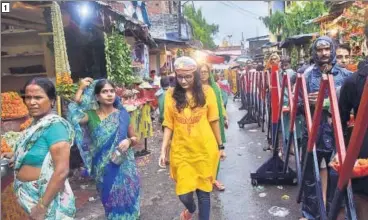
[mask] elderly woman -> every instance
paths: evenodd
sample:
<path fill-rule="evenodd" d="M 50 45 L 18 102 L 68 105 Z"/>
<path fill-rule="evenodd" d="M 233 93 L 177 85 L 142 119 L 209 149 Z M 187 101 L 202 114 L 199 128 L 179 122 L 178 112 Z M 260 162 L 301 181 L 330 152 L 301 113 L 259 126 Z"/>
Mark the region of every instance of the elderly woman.
<path fill-rule="evenodd" d="M 69 219 L 73 219 L 76 211 L 75 204 L 75 199 L 68 181 L 70 148 L 73 142 L 74 134 L 73 130 L 68 122 L 59 116 L 52 113 L 52 109 L 55 105 L 56 91 L 54 85 L 50 80 L 43 78 L 34 78 L 25 85 L 25 102 L 30 114 L 33 118 L 33 124 L 26 130 L 22 134 L 15 147 L 14 154 L 10 153 L 2 156 L 9 157 L 14 164 L 15 175 L 14 190 L 19 203 L 25 211 L 29 214 L 31 219 L 62 220 Z"/>
<path fill-rule="evenodd" d="M 69 113 L 68 118 L 72 123 L 76 132 L 76 142 L 85 165 L 88 170 L 90 175 L 95 179 L 98 191 L 105 210 L 106 219 L 139 219 L 140 213 L 140 184 L 134 156 L 134 151 L 132 147 L 137 145 L 138 140 L 130 123 L 130 116 L 120 103 L 120 99 L 116 96 L 115 87 L 113 83 L 105 79 L 93 81 L 91 78 L 84 78 L 81 82 L 75 98 L 76 103 L 69 104 Z"/>
<path fill-rule="evenodd" d="M 215 92 L 208 86 L 202 86 L 200 75 L 197 70 L 197 65 L 195 61 L 188 57 L 180 57 L 174 63 L 176 74 L 177 83 L 175 89 L 168 89 L 165 99 L 164 121 L 163 125 L 165 128 L 159 163 L 163 167 L 165 163 L 166 153 L 171 137 L 172 141 L 170 151 L 170 173 L 172 178 L 176 183 L 176 193 L 186 209 L 180 215 L 180 220 L 189 220 L 193 217 L 196 207 L 192 193 L 196 192 L 198 198 L 199 214 L 199 220 L 209 220 L 210 216 L 210 193 L 212 189 L 219 158 L 219 150 L 224 150 L 220 134 L 219 117 Z"/>

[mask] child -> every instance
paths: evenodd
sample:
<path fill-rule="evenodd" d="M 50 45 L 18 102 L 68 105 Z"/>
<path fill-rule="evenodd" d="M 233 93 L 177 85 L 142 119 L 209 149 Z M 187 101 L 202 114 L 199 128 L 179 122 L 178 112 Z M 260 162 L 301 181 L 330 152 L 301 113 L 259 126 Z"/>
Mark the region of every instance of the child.
<path fill-rule="evenodd" d="M 165 98 L 166 92 L 170 86 L 170 80 L 168 76 L 162 76 L 161 80 L 160 81 L 161 88 L 156 94 L 157 98 L 158 96 L 159 114 L 160 114 L 159 119 L 160 124 L 162 124 L 164 120 L 164 114 Z M 166 163 L 168 166 L 169 162 L 168 157 L 170 149 L 168 146 L 167 151 L 167 158 Z M 164 130 L 163 126 L 162 128 L 162 132 Z"/>

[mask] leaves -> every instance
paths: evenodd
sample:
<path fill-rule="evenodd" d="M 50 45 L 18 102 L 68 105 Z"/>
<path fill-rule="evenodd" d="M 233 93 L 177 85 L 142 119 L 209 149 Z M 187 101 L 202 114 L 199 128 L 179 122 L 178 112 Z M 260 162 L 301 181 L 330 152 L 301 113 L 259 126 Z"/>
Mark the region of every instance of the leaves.
<path fill-rule="evenodd" d="M 307 2 L 303 5 L 296 4 L 291 8 L 289 12 L 285 13 L 277 11 L 273 14 L 271 16 L 263 17 L 262 20 L 266 27 L 269 28 L 270 32 L 277 35 L 281 35 L 282 39 L 292 36 L 296 35 L 316 32 L 319 30 L 319 26 L 315 24 L 306 24 L 305 22 L 320 16 L 325 13 L 327 9 L 323 1 L 310 1 L 312 2 Z"/>
<path fill-rule="evenodd" d="M 207 23 L 206 19 L 203 17 L 201 7 L 197 10 L 192 6 L 185 5 L 183 13 L 185 15 L 188 21 L 191 25 L 193 28 L 193 35 L 194 39 L 199 40 L 201 41 L 204 47 L 208 49 L 212 49 L 216 48 L 216 44 L 214 43 L 213 36 L 217 34 L 219 31 L 219 25 Z"/>
<path fill-rule="evenodd" d="M 131 56 L 131 50 L 130 46 L 126 41 L 123 35 L 122 35 L 117 32 L 113 31 L 112 34 L 108 35 L 104 32 L 105 42 L 106 69 L 107 71 L 108 79 L 120 86 L 128 85 L 132 84 L 135 79 L 133 72 Z"/>

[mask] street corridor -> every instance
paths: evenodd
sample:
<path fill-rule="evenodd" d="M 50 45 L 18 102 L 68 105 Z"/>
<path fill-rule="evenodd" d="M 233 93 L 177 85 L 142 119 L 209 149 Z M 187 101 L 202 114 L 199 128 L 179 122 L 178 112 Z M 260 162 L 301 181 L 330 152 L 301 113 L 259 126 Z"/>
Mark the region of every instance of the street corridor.
<path fill-rule="evenodd" d="M 211 203 L 211 220 L 246 220 L 250 219 L 265 220 L 281 219 L 294 220 L 300 218 L 300 213 L 299 206 L 296 202 L 297 186 L 287 186 L 261 185 L 255 188 L 251 184 L 250 173 L 255 171 L 259 166 L 271 156 L 270 151 L 264 153 L 263 148 L 266 143 L 267 145 L 266 133 L 262 133 L 260 128 L 256 124 L 246 125 L 244 129 L 240 129 L 236 122 L 247 112 L 238 110 L 240 104 L 239 100 L 234 102 L 230 98 L 227 109 L 229 117 L 230 126 L 226 133 L 228 141 L 226 147 L 227 159 L 221 164 L 220 169 L 219 180 L 223 182 L 226 187 L 225 192 L 219 192 L 215 190 L 212 194 Z M 178 220 L 183 207 L 175 195 L 174 184 L 169 175 L 168 170 L 162 169 L 158 166 L 158 160 L 162 138 L 162 133 L 159 125 L 155 123 L 155 138 L 148 139 L 148 148 L 152 153 L 146 157 L 138 158 L 137 161 L 140 173 L 142 186 L 141 215 L 141 220 Z M 74 190 L 77 197 L 77 204 L 78 208 L 77 219 L 82 220 L 87 220 L 104 219 L 104 211 L 96 192 L 92 181 L 88 181 L 84 183 L 78 183 L 83 180 L 78 180 L 75 185 Z"/>

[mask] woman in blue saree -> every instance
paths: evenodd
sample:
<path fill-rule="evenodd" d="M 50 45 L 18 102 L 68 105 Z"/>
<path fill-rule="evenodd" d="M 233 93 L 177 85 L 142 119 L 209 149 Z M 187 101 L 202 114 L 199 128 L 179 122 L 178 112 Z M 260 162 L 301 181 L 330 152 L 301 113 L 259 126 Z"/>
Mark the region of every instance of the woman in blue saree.
<path fill-rule="evenodd" d="M 133 151 L 131 147 L 136 145 L 138 141 L 130 124 L 130 118 L 128 113 L 122 106 L 115 93 L 115 86 L 106 79 L 94 81 L 90 78 L 84 78 L 81 82 L 75 98 L 76 103 L 70 103 L 68 118 L 74 127 L 76 134 L 76 142 L 85 165 L 90 175 L 95 179 L 98 192 L 100 193 L 101 200 L 105 210 L 106 218 L 110 220 L 135 220 L 139 218 L 140 212 L 140 183 Z"/>

